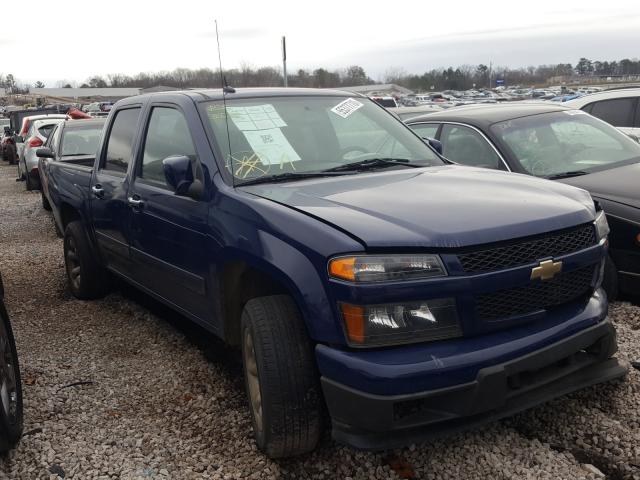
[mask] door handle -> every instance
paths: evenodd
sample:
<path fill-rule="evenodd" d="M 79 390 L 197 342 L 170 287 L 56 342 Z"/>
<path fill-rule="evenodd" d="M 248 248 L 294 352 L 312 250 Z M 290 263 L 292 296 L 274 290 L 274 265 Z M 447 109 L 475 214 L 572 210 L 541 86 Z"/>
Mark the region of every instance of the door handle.
<path fill-rule="evenodd" d="M 104 195 L 104 190 L 100 184 L 97 184 L 93 186 L 92 185 L 91 189 L 95 197 L 100 198 L 102 198 Z"/>
<path fill-rule="evenodd" d="M 128 203 L 131 207 L 135 209 L 142 208 L 144 204 L 143 200 L 137 195 L 133 195 L 133 196 L 128 197 Z"/>

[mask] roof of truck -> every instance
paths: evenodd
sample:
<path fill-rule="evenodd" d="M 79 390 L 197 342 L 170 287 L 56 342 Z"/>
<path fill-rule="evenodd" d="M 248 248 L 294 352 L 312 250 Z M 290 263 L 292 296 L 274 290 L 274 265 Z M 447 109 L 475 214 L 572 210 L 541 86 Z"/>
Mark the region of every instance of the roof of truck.
<path fill-rule="evenodd" d="M 237 88 L 234 93 L 227 93 L 226 99 L 235 98 L 270 97 L 289 96 L 362 96 L 356 93 L 334 89 L 294 88 L 271 87 L 273 88 Z M 223 97 L 222 89 L 192 89 L 186 90 L 163 92 L 144 94 L 140 97 L 152 96 L 156 97 L 169 96 L 180 94 L 186 95 L 191 97 L 195 100 L 221 100 Z"/>

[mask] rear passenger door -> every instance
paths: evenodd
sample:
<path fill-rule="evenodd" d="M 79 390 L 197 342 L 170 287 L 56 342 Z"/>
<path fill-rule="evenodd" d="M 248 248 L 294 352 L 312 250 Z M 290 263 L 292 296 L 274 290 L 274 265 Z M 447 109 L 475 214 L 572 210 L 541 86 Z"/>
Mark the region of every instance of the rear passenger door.
<path fill-rule="evenodd" d="M 206 320 L 211 309 L 206 297 L 206 281 L 209 265 L 207 248 L 207 224 L 208 204 L 206 200 L 177 195 L 165 180 L 162 161 L 169 156 L 184 155 L 191 159 L 194 177 L 204 182 L 205 169 L 201 166 L 192 133 L 197 128 L 203 129 L 200 122 L 189 123 L 182 109 L 177 104 L 157 103 L 151 105 L 147 115 L 141 146 L 128 195 L 132 217 L 131 252 L 136 281 L 175 306 L 199 319 Z"/>
<path fill-rule="evenodd" d="M 109 126 L 100 153 L 100 160 L 91 185 L 91 209 L 96 240 L 106 263 L 109 267 L 126 276 L 131 276 L 131 267 L 129 251 L 130 229 L 130 217 L 131 211 L 127 199 L 128 184 L 127 173 L 133 162 L 141 105 L 123 107 L 116 112 L 113 120 Z"/>

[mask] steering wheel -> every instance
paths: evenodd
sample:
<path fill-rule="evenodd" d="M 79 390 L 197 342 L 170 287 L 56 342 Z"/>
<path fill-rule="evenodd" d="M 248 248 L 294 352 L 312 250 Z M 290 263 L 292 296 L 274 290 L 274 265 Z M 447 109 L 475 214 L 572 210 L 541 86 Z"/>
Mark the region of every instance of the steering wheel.
<path fill-rule="evenodd" d="M 340 154 L 340 158 L 345 159 L 347 159 L 345 157 L 351 153 L 358 152 L 362 155 L 356 155 L 348 158 L 350 159 L 359 158 L 360 156 L 369 154 L 369 152 L 365 149 L 367 148 L 356 146 L 350 146 L 348 147 L 342 148 L 339 153 Z"/>
<path fill-rule="evenodd" d="M 551 174 L 552 170 L 551 166 L 547 163 L 541 160 L 534 160 L 531 165 L 530 169 L 530 173 L 535 176 L 542 177 Z"/>

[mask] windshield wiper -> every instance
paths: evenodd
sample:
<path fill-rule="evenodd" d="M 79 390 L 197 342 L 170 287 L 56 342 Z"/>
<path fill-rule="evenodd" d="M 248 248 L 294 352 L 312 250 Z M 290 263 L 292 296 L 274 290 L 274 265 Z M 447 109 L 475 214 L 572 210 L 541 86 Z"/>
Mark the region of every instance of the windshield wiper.
<path fill-rule="evenodd" d="M 586 175 L 590 173 L 586 171 L 575 170 L 577 171 L 569 171 L 550 175 L 543 177 L 551 180 L 569 178 L 579 176 Z"/>
<path fill-rule="evenodd" d="M 362 170 L 370 170 L 378 168 L 385 168 L 389 166 L 394 166 L 398 165 L 416 168 L 424 167 L 425 165 L 410 163 L 410 159 L 396 158 L 375 158 L 349 163 L 323 170 L 325 172 L 355 171 Z"/>
<path fill-rule="evenodd" d="M 309 178 L 333 176 L 338 176 L 345 175 L 344 173 L 334 172 L 323 171 L 319 172 L 285 172 L 287 173 L 269 175 L 250 179 L 236 184 L 236 186 L 254 185 L 256 184 L 281 182 Z"/>

